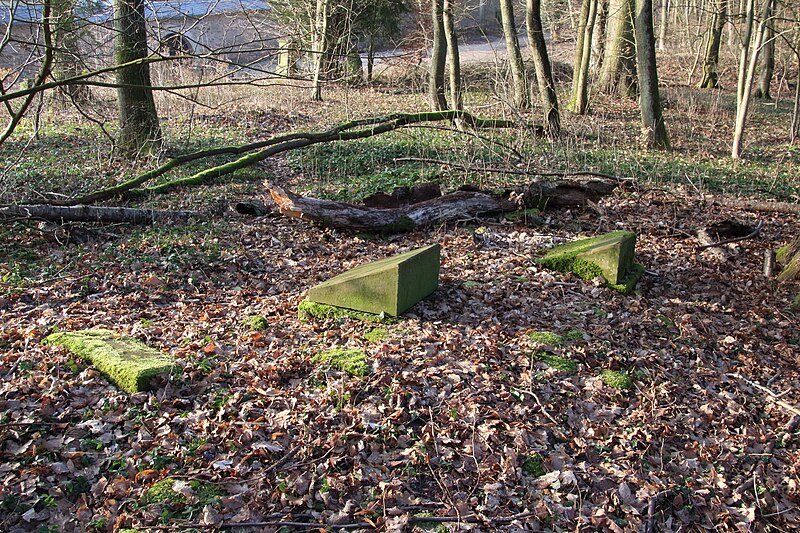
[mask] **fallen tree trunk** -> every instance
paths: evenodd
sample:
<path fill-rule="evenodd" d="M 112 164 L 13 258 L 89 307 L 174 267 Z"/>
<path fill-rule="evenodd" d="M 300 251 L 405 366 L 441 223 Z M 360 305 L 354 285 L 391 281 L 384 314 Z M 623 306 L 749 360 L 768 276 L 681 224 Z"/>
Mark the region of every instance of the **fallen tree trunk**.
<path fill-rule="evenodd" d="M 367 207 L 321 199 L 301 197 L 289 191 L 276 186 L 270 186 L 269 191 L 281 214 L 291 217 L 313 222 L 324 227 L 355 231 L 402 232 L 439 223 L 516 210 L 516 204 L 507 200 L 498 199 L 483 193 L 461 191 L 430 200 L 397 208 L 384 209 Z"/>
<path fill-rule="evenodd" d="M 571 206 L 584 205 L 589 201 L 595 201 L 615 190 L 616 182 L 600 180 L 578 180 L 574 181 L 535 182 L 516 191 L 510 191 L 507 198 L 499 198 L 483 192 L 460 191 L 414 204 L 391 208 L 376 208 L 321 199 L 301 197 L 281 187 L 270 184 L 266 185 L 281 214 L 298 219 L 310 221 L 324 227 L 353 231 L 392 232 L 408 231 L 432 225 L 515 211 L 523 208 L 551 206 Z"/>
<path fill-rule="evenodd" d="M 111 223 L 150 224 L 156 221 L 183 219 L 202 216 L 195 212 L 179 211 L 167 211 L 116 207 L 74 206 L 56 206 L 43 204 L 0 207 L 0 219 L 37 219 L 58 222 L 88 222 Z"/>
<path fill-rule="evenodd" d="M 756 212 L 768 212 L 790 214 L 800 214 L 800 204 L 794 203 L 775 201 L 741 200 L 728 198 L 710 197 L 706 197 L 711 205 L 718 205 Z"/>
<path fill-rule="evenodd" d="M 510 128 L 518 125 L 512 121 L 500 119 L 480 119 L 461 109 L 435 112 L 402 113 L 351 121 L 320 132 L 303 132 L 286 134 L 244 145 L 221 147 L 178 156 L 153 169 L 116 185 L 73 199 L 49 202 L 53 205 L 70 206 L 94 203 L 121 196 L 134 196 L 151 193 L 163 193 L 180 187 L 198 185 L 214 180 L 283 152 L 326 142 L 363 139 L 420 123 L 458 120 L 472 128 Z M 205 169 L 192 175 L 145 188 L 136 188 L 178 167 L 198 160 L 217 156 L 240 156 L 232 161 Z"/>

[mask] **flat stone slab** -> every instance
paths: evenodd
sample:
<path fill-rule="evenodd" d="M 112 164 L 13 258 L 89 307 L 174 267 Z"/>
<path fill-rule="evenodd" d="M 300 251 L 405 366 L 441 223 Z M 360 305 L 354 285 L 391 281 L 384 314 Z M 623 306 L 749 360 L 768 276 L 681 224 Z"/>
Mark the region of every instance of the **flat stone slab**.
<path fill-rule="evenodd" d="M 359 266 L 326 281 L 310 289 L 307 298 L 313 302 L 375 314 L 400 315 L 434 291 L 438 286 L 440 263 L 440 245 L 435 244 L 381 260 Z"/>
<path fill-rule="evenodd" d="M 150 389 L 152 378 L 158 374 L 171 371 L 175 364 L 175 359 L 131 337 L 123 336 L 110 330 L 96 329 L 52 334 L 43 341 L 48 345 L 56 345 L 64 347 L 76 355 L 90 362 L 120 388 L 132 394 Z"/>
<path fill-rule="evenodd" d="M 617 231 L 590 238 L 577 240 L 551 249 L 546 255 L 538 260 L 541 265 L 558 271 L 574 273 L 583 279 L 592 279 L 601 275 L 611 287 L 626 294 L 633 290 L 644 269 L 634 262 L 636 233 L 623 231 Z"/>

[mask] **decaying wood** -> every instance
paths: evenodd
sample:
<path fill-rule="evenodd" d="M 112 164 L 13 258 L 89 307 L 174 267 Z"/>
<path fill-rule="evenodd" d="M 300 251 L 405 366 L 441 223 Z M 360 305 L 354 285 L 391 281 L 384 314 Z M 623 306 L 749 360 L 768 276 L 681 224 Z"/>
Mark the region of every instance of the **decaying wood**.
<path fill-rule="evenodd" d="M 712 247 L 716 247 L 753 238 L 759 235 L 764 225 L 764 221 L 759 221 L 757 225 L 753 228 L 746 228 L 750 231 L 746 234 L 702 244 L 696 248 L 699 251 Z M 710 238 L 710 233 L 712 233 L 712 228 L 701 231 L 705 235 L 701 239 L 706 238 L 703 240 Z M 717 232 L 713 232 L 715 233 L 720 234 Z"/>
<path fill-rule="evenodd" d="M 498 199 L 483 193 L 461 191 L 430 200 L 397 208 L 384 209 L 367 207 L 321 199 L 302 197 L 280 187 L 269 186 L 270 193 L 281 213 L 287 216 L 310 221 L 325 227 L 356 231 L 399 232 L 446 222 L 511 211 L 517 208 L 516 204 L 507 200 Z"/>
<path fill-rule="evenodd" d="M 792 214 L 800 214 L 800 204 L 795 203 L 772 201 L 743 200 L 717 197 L 707 197 L 706 200 L 712 205 L 718 205 L 756 212 L 766 212 Z"/>
<path fill-rule="evenodd" d="M 377 208 L 313 198 L 301 197 L 276 185 L 265 184 L 282 215 L 310 221 L 325 227 L 355 231 L 400 232 L 432 225 L 513 211 L 523 208 L 559 207 L 584 205 L 590 201 L 595 202 L 615 189 L 617 185 L 615 181 L 601 180 L 564 180 L 551 182 L 535 182 L 510 192 L 499 198 L 483 192 L 469 191 L 459 191 L 421 202 L 393 208 Z"/>
<path fill-rule="evenodd" d="M 156 221 L 184 219 L 201 216 L 197 213 L 184 211 L 168 211 L 114 207 L 101 207 L 81 205 L 75 206 L 57 206 L 41 204 L 0 207 L 0 219 L 37 219 L 58 222 L 88 222 L 111 223 L 150 224 Z"/>

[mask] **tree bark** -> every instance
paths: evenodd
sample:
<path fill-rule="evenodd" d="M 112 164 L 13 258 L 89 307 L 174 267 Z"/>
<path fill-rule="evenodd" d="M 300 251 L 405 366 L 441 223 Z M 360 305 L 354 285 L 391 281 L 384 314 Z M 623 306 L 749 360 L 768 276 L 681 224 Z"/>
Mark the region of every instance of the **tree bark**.
<path fill-rule="evenodd" d="M 11 219 L 30 218 L 58 222 L 87 222 L 110 223 L 150 224 L 158 221 L 184 219 L 201 216 L 197 212 L 177 211 L 169 211 L 115 207 L 101 207 L 81 205 L 67 207 L 42 204 L 34 205 L 20 205 L 4 207 L 0 207 L 0 219 Z"/>
<path fill-rule="evenodd" d="M 443 19 L 447 48 L 448 65 L 451 108 L 458 110 L 463 109 L 462 92 L 462 86 L 460 60 L 458 45 L 458 40 L 452 11 L 453 7 L 453 0 L 444 0 L 443 9 Z"/>
<path fill-rule="evenodd" d="M 55 80 L 62 81 L 74 77 L 82 72 L 77 30 L 74 16 L 75 0 L 52 0 L 55 25 L 53 33 L 53 40 L 56 47 L 53 64 L 53 76 Z M 60 91 L 76 103 L 87 102 L 91 96 L 89 86 L 82 84 L 67 83 L 59 87 Z"/>
<path fill-rule="evenodd" d="M 598 0 L 584 0 L 581 15 L 573 76 L 572 95 L 568 109 L 574 113 L 581 115 L 586 114 L 588 107 L 588 85 L 589 69 L 591 58 L 591 45 Z"/>
<path fill-rule="evenodd" d="M 432 17 L 433 39 L 429 77 L 428 93 L 429 103 L 431 110 L 436 111 L 446 110 L 448 107 L 445 94 L 445 70 L 447 47 L 443 15 L 443 6 L 444 0 L 431 0 L 431 11 Z"/>
<path fill-rule="evenodd" d="M 761 66 L 758 83 L 754 93 L 756 99 L 771 100 L 772 98 L 770 93 L 771 83 L 774 71 L 775 57 L 775 38 L 772 21 L 767 21 L 764 33 L 764 38 Z"/>
<path fill-rule="evenodd" d="M 120 133 L 117 147 L 121 155 L 130 157 L 143 153 L 157 152 L 161 148 L 163 139 L 152 91 L 149 63 L 144 63 L 125 67 L 118 70 L 116 75 Z M 115 60 L 118 65 L 144 58 L 148 56 L 146 25 L 143 0 L 114 0 Z"/>
<path fill-rule="evenodd" d="M 749 109 L 749 102 L 752 89 L 756 65 L 768 22 L 771 16 L 772 0 L 765 0 L 763 6 L 762 17 L 753 39 L 752 48 L 749 53 L 749 64 L 746 71 L 740 71 L 740 75 L 739 86 L 742 91 L 737 106 L 737 111 L 731 155 L 735 159 L 740 159 L 743 148 L 744 136 L 744 132 L 747 114 Z M 746 43 L 744 47 L 750 47 L 750 43 Z"/>
<path fill-rule="evenodd" d="M 706 47 L 703 68 L 703 77 L 698 86 L 701 88 L 718 88 L 718 77 L 717 66 L 718 66 L 722 32 L 727 19 L 728 0 L 716 0 L 716 10 L 710 20 L 709 36 Z"/>
<path fill-rule="evenodd" d="M 637 89 L 635 48 L 632 17 L 634 0 L 612 0 L 610 4 L 608 37 L 605 52 L 606 56 L 603 62 L 598 84 L 601 91 L 610 94 L 619 94 L 623 96 L 633 96 Z"/>
<path fill-rule="evenodd" d="M 635 18 L 634 22 L 636 41 L 639 89 L 639 104 L 642 123 L 643 144 L 649 148 L 670 149 L 669 141 L 662 113 L 658 84 L 652 11 L 652 0 L 635 0 Z"/>
<path fill-rule="evenodd" d="M 553 182 L 535 182 L 517 191 L 524 204 L 478 192 L 460 191 L 430 200 L 402 207 L 385 209 L 368 207 L 320 199 L 301 197 L 278 186 L 267 184 L 268 190 L 282 215 L 309 221 L 324 227 L 353 231 L 386 232 L 390 233 L 414 230 L 432 225 L 515 211 L 523 207 L 564 206 L 586 205 L 587 200 L 595 201 L 613 191 L 617 184 L 606 180 L 577 180 Z"/>
<path fill-rule="evenodd" d="M 780 248 L 776 252 L 776 260 L 783 267 L 778 276 L 778 281 L 786 281 L 800 279 L 800 237 L 797 237 L 791 242 Z"/>
<path fill-rule="evenodd" d="M 602 68 L 605 57 L 606 38 L 608 29 L 609 9 L 609 0 L 598 0 L 597 7 L 597 11 L 595 19 L 595 26 L 593 32 L 592 55 L 593 63 L 590 68 L 594 78 L 598 75 Z"/>
<path fill-rule="evenodd" d="M 539 95 L 544 113 L 546 132 L 549 136 L 555 138 L 560 136 L 560 114 L 551 65 L 548 54 L 542 25 L 541 12 L 541 0 L 527 0 L 526 9 L 526 24 L 528 41 L 535 69 Z"/>
<path fill-rule="evenodd" d="M 520 48 L 512 0 L 500 0 L 501 16 L 507 51 L 507 60 L 509 64 L 512 76 L 512 80 L 514 104 L 518 109 L 526 109 L 530 107 L 530 101 L 523 57 Z"/>

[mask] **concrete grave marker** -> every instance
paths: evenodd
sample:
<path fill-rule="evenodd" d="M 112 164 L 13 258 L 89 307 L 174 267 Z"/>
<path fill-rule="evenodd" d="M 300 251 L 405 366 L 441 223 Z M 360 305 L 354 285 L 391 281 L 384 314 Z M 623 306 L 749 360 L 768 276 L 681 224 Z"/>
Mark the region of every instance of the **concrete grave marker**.
<path fill-rule="evenodd" d="M 308 299 L 313 302 L 375 314 L 383 313 L 393 316 L 398 316 L 430 294 L 438 287 L 440 260 L 440 245 L 434 244 L 392 257 L 362 265 L 341 274 L 310 289 Z"/>
<path fill-rule="evenodd" d="M 583 279 L 592 279 L 601 275 L 611 288 L 626 294 L 632 291 L 645 268 L 634 262 L 636 233 L 624 231 L 616 231 L 595 237 L 574 241 L 551 249 L 546 255 L 539 259 L 539 263 L 548 268 L 555 270 L 574 273 Z"/>
<path fill-rule="evenodd" d="M 167 355 L 142 343 L 136 339 L 118 334 L 110 330 L 96 329 L 52 334 L 45 339 L 45 344 L 62 346 L 82 358 L 90 362 L 120 388 L 131 393 L 141 392 L 150 388 L 150 381 L 158 374 L 171 371 L 175 364 L 174 359 Z"/>

